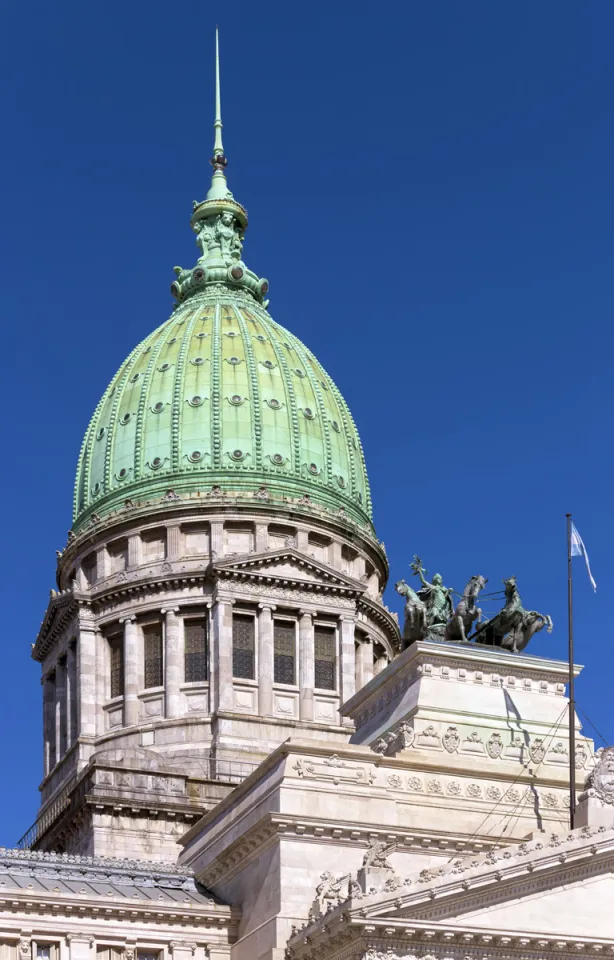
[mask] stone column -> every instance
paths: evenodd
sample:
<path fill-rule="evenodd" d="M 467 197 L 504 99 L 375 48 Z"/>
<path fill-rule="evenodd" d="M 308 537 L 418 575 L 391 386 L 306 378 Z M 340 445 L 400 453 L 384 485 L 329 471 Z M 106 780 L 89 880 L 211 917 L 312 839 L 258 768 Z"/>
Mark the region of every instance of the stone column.
<path fill-rule="evenodd" d="M 180 558 L 183 553 L 183 537 L 180 524 L 174 524 L 167 527 L 167 559 L 172 560 Z"/>
<path fill-rule="evenodd" d="M 258 713 L 262 716 L 273 716 L 274 648 L 272 612 L 276 609 L 273 605 L 260 603 L 259 607 L 258 628 L 258 674 L 259 688 Z"/>
<path fill-rule="evenodd" d="M 232 710 L 234 706 L 232 666 L 232 603 L 227 600 L 218 600 L 213 606 L 212 612 L 214 657 L 216 669 L 215 682 L 214 709 L 221 710 Z"/>
<path fill-rule="evenodd" d="M 315 655 L 314 650 L 314 641 L 313 618 L 312 614 L 301 610 L 299 614 L 299 658 L 300 720 L 314 720 Z"/>
<path fill-rule="evenodd" d="M 356 690 L 360 689 L 371 680 L 374 674 L 373 653 L 373 642 L 372 638 L 365 636 L 361 636 L 356 653 Z"/>
<path fill-rule="evenodd" d="M 66 693 L 66 675 L 67 669 L 66 658 L 63 657 L 58 660 L 56 667 L 55 699 L 56 753 L 56 761 L 59 761 L 64 755 L 66 751 L 67 712 Z"/>
<path fill-rule="evenodd" d="M 124 627 L 124 726 L 136 725 L 139 721 L 139 708 L 138 693 L 139 685 L 138 678 L 139 654 L 138 645 L 138 631 L 135 615 L 120 620 Z"/>
<path fill-rule="evenodd" d="M 88 607 L 82 606 L 79 610 L 79 633 L 77 653 L 78 695 L 78 724 L 79 736 L 96 737 L 97 698 L 96 693 L 96 656 L 97 634 L 92 613 Z"/>
<path fill-rule="evenodd" d="M 77 728 L 77 712 L 76 685 L 77 681 L 76 660 L 76 645 L 72 640 L 68 646 L 66 665 L 66 702 L 67 724 L 67 749 L 76 741 L 78 733 Z"/>
<path fill-rule="evenodd" d="M 55 678 L 53 674 L 47 674 L 41 681 L 43 688 L 43 720 L 44 742 L 44 772 L 45 776 L 50 772 L 55 763 Z"/>
<path fill-rule="evenodd" d="M 184 646 L 184 639 L 183 624 L 177 615 L 179 611 L 178 607 L 164 608 L 160 611 L 165 617 L 165 717 L 174 717 L 182 715 L 182 698 L 180 690 L 183 674 Z"/>
<path fill-rule="evenodd" d="M 223 522 L 214 520 L 210 525 L 210 547 L 212 560 L 213 560 L 223 557 Z"/>
<path fill-rule="evenodd" d="M 340 626 L 340 661 L 341 685 L 340 694 L 341 704 L 345 703 L 355 693 L 355 621 L 353 617 L 341 617 L 339 622 Z M 342 718 L 342 723 L 346 725 L 352 722 L 347 718 Z"/>

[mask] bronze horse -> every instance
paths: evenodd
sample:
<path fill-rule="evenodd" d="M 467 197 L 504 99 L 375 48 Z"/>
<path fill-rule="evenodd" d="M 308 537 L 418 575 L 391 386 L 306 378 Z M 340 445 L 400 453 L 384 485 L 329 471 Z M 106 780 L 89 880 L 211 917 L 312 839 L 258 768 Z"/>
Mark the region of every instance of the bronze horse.
<path fill-rule="evenodd" d="M 515 576 L 503 581 L 505 588 L 505 605 L 501 611 L 492 618 L 477 627 L 472 639 L 477 643 L 500 647 L 515 653 L 521 652 L 527 645 L 534 634 L 546 627 L 549 634 L 552 630 L 553 624 L 550 616 L 541 614 L 536 611 L 527 611 L 523 608 L 521 599 L 517 588 Z"/>

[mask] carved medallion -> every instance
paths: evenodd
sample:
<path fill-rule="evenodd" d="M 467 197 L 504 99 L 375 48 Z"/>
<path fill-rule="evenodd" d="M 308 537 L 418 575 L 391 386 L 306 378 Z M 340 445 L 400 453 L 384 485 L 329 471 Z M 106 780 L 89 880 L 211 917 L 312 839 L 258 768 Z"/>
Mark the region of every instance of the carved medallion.
<path fill-rule="evenodd" d="M 456 726 L 449 726 L 447 729 L 443 737 L 443 744 L 445 749 L 450 753 L 457 752 L 460 744 L 460 737 Z"/>
<path fill-rule="evenodd" d="M 530 746 L 530 752 L 531 760 L 535 763 L 541 763 L 545 756 L 545 749 L 542 738 L 536 738 Z"/>
<path fill-rule="evenodd" d="M 503 750 L 503 742 L 501 736 L 498 732 L 494 732 L 487 742 L 486 747 L 488 755 L 493 759 L 497 759 L 500 757 Z"/>

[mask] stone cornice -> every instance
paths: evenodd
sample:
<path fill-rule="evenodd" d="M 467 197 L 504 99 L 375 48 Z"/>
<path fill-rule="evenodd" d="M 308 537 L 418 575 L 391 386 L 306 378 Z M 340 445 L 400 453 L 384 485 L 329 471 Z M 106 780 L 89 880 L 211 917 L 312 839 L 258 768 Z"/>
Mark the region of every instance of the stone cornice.
<path fill-rule="evenodd" d="M 400 647 L 401 641 L 400 629 L 396 615 L 391 611 L 382 603 L 367 593 L 363 593 L 358 602 L 358 609 L 372 618 L 388 635 L 397 651 Z"/>
<path fill-rule="evenodd" d="M 457 644 L 428 641 L 421 641 L 413 644 L 401 653 L 386 670 L 379 674 L 344 704 L 343 713 L 353 718 L 369 711 L 384 693 L 388 696 L 397 685 L 404 687 L 420 677 L 443 678 L 454 681 L 473 682 L 479 685 L 494 685 L 520 689 L 524 681 L 543 684 L 543 693 L 564 697 L 569 668 L 566 662 L 519 654 L 472 644 Z M 582 666 L 575 665 L 575 675 L 579 676 Z"/>
<path fill-rule="evenodd" d="M 192 878 L 194 874 L 190 868 L 165 862 L 159 862 L 146 860 L 103 857 L 94 857 L 17 849 L 0 847 L 0 862 L 5 865 L 17 864 L 21 867 L 26 866 L 34 872 L 47 873 L 50 865 L 60 872 L 73 873 L 77 867 L 82 873 L 93 872 L 98 874 L 102 871 L 109 876 L 113 875 L 132 876 L 136 873 L 150 875 L 160 879 L 182 877 Z"/>
<path fill-rule="evenodd" d="M 318 843 L 346 844 L 364 850 L 375 838 L 389 843 L 394 841 L 399 852 L 441 854 L 442 858 L 459 855 L 482 854 L 501 845 L 501 840 L 478 837 L 467 839 L 464 835 L 438 834 L 431 831 L 415 829 L 410 832 L 383 824 L 364 824 L 353 821 L 330 820 L 278 813 L 269 813 L 247 829 L 243 835 L 223 849 L 203 870 L 199 870 L 199 877 L 205 886 L 212 887 L 216 884 L 227 882 L 250 861 L 260 856 L 274 838 L 284 838 L 309 844 Z"/>
<path fill-rule="evenodd" d="M 33 659 L 42 662 L 58 637 L 62 635 L 73 618 L 78 614 L 78 596 L 71 590 L 65 590 L 58 594 L 53 591 L 35 643 L 32 650 Z"/>
<path fill-rule="evenodd" d="M 287 954 L 291 960 L 346 960 L 363 960 L 465 960 L 515 960 L 526 957 L 533 957 L 537 960 L 551 960 L 562 955 L 593 957 L 597 955 L 614 955 L 614 939 L 560 935 L 545 935 L 479 926 L 440 924 L 435 925 L 413 920 L 377 919 L 366 920 L 343 913 L 337 916 L 326 915 L 319 930 L 295 932 L 290 939 Z"/>

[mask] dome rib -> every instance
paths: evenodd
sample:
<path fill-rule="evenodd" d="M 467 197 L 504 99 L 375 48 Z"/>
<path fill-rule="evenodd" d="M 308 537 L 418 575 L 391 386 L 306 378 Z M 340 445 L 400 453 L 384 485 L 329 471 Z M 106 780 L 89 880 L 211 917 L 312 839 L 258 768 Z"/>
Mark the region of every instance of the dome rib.
<path fill-rule="evenodd" d="M 220 414 L 221 400 L 221 387 L 220 378 L 221 356 L 221 304 L 217 302 L 213 320 L 211 366 L 211 439 L 212 445 L 211 458 L 214 469 L 221 469 L 221 418 Z"/>
<path fill-rule="evenodd" d="M 115 426 L 117 418 L 117 411 L 123 395 L 123 387 L 130 371 L 133 367 L 133 362 L 135 359 L 139 348 L 137 347 L 130 355 L 125 364 L 123 374 L 117 384 L 113 397 L 106 429 L 107 433 L 105 446 L 103 484 L 102 489 L 104 494 L 110 489 L 112 484 L 112 475 L 111 475 L 115 442 Z"/>
<path fill-rule="evenodd" d="M 173 471 L 179 471 L 181 463 L 181 416 L 184 400 L 182 387 L 184 382 L 183 376 L 186 355 L 193 336 L 197 314 L 185 322 L 183 335 L 177 355 L 171 413 L 171 462 Z"/>
<path fill-rule="evenodd" d="M 273 335 L 268 323 L 266 327 L 270 342 L 278 361 L 288 399 L 288 407 L 290 414 L 293 441 L 292 446 L 292 472 L 299 478 L 301 474 L 301 465 L 299 427 L 296 397 L 290 372 L 282 346 Z"/>
<path fill-rule="evenodd" d="M 250 400 L 252 407 L 253 440 L 254 446 L 254 463 L 257 469 L 261 469 L 263 465 L 262 450 L 262 427 L 261 402 L 256 362 L 253 349 L 249 330 L 240 310 L 236 306 L 232 305 L 234 313 L 243 336 L 250 387 Z"/>

